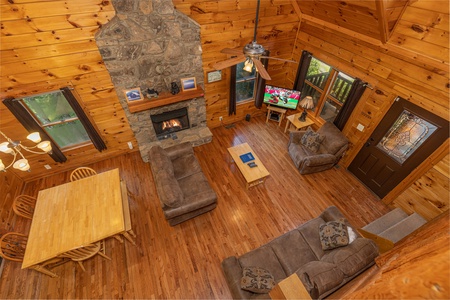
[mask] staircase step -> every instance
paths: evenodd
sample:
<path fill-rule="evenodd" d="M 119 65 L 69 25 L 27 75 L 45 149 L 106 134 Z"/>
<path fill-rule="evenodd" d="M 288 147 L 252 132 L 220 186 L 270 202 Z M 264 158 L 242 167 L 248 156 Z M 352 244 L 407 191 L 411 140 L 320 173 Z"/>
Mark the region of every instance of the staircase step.
<path fill-rule="evenodd" d="M 398 223 L 392 226 L 378 235 L 382 237 L 388 239 L 394 243 L 396 243 L 400 240 L 414 231 L 423 225 L 427 222 L 423 217 L 416 213 L 413 214 L 402 220 Z"/>
<path fill-rule="evenodd" d="M 408 214 L 405 212 L 400 208 L 395 208 L 395 209 L 391 211 L 362 228 L 365 230 L 369 232 L 377 235 L 398 223 L 402 220 L 408 217 Z"/>

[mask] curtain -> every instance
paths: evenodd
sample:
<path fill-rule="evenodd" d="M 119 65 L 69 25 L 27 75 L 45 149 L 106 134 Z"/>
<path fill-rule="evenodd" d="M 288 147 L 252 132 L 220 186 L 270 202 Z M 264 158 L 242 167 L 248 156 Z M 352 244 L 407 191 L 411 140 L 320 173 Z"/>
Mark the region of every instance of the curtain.
<path fill-rule="evenodd" d="M 237 69 L 236 65 L 232 65 L 234 66 L 231 66 L 230 85 L 230 91 L 229 106 L 228 111 L 230 117 L 233 114 L 237 115 L 236 114 L 236 67 Z"/>
<path fill-rule="evenodd" d="M 14 100 L 12 97 L 7 99 L 3 100 L 3 104 L 8 108 L 20 123 L 24 126 L 27 131 L 32 132 L 38 132 L 41 136 L 42 140 L 47 140 L 51 142 L 52 149 L 52 153 L 48 155 L 56 162 L 65 162 L 67 159 L 60 149 L 58 147 L 52 140 L 48 135 L 30 115 L 26 108 L 22 106 L 21 102 Z"/>
<path fill-rule="evenodd" d="M 255 107 L 259 109 L 260 109 L 263 103 L 264 95 L 265 90 L 266 80 L 259 75 L 259 72 L 256 77 L 256 84 L 255 103 Z M 261 62 L 267 70 L 268 66 L 268 58 L 261 58 Z M 263 56 L 268 56 L 270 55 L 270 51 L 266 50 L 263 54 Z"/>
<path fill-rule="evenodd" d="M 76 99 L 72 92 L 68 87 L 63 87 L 61 91 L 75 112 L 86 131 L 96 149 L 100 151 L 107 149 L 106 145 L 86 114 L 79 103 Z"/>
<path fill-rule="evenodd" d="M 307 72 L 308 69 L 312 58 L 313 57 L 311 53 L 303 49 L 299 64 L 293 89 L 301 92 L 304 84 Z"/>
<path fill-rule="evenodd" d="M 348 96 L 343 106 L 336 117 L 333 123 L 342 131 L 351 114 L 356 105 L 363 94 L 366 88 L 367 84 L 358 78 L 356 78 L 352 85 Z"/>

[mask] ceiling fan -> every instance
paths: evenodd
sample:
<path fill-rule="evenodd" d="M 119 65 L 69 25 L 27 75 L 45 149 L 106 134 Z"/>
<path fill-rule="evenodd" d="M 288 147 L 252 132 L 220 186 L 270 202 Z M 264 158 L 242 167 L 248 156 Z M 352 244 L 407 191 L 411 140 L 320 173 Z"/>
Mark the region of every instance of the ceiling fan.
<path fill-rule="evenodd" d="M 258 44 L 256 40 L 258 21 L 260 2 L 260 0 L 258 0 L 257 3 L 255 24 L 253 41 L 250 43 L 244 46 L 243 50 L 226 48 L 221 50 L 221 53 L 229 54 L 235 56 L 229 59 L 216 63 L 212 66 L 217 70 L 221 70 L 226 68 L 240 63 L 245 62 L 244 70 L 251 72 L 253 64 L 260 75 L 260 76 L 266 80 L 271 80 L 271 78 L 264 66 L 260 60 L 260 58 L 264 58 L 273 59 L 290 62 L 294 62 L 296 61 L 271 57 L 267 56 L 263 56 L 265 49 L 262 45 Z"/>

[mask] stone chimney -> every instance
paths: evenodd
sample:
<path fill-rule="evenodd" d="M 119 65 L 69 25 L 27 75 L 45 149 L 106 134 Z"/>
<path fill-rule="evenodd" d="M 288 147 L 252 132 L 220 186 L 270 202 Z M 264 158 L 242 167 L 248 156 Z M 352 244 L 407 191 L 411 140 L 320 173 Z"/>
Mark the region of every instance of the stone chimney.
<path fill-rule="evenodd" d="M 212 135 L 206 125 L 206 106 L 204 97 L 200 97 L 169 105 L 134 113 L 130 113 L 123 91 L 129 89 L 139 87 L 144 92 L 149 88 L 159 92 L 170 91 L 172 81 L 180 84 L 180 78 L 195 77 L 198 86 L 203 87 L 203 73 L 201 56 L 200 27 L 196 22 L 175 9 L 171 0 L 112 0 L 113 5 L 116 11 L 116 16 L 99 30 L 95 38 L 106 66 L 110 74 L 118 96 L 137 139 L 142 158 L 147 161 L 148 150 L 155 144 L 166 147 L 189 140 L 194 145 L 199 145 L 211 141 Z M 181 107 L 188 107 L 191 128 L 178 134 L 175 139 L 158 140 L 149 116 Z"/>

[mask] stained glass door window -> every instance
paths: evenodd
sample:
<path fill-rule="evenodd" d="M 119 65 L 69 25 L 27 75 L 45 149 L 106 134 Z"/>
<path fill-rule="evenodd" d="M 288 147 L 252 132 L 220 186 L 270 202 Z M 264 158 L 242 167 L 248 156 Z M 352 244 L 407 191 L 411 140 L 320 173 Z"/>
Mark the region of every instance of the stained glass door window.
<path fill-rule="evenodd" d="M 410 112 L 407 110 L 403 110 L 403 111 L 391 127 L 377 145 L 376 147 L 384 152 L 393 159 L 401 164 L 403 164 L 423 143 L 426 140 L 436 131 L 437 127 L 431 123 Z"/>

